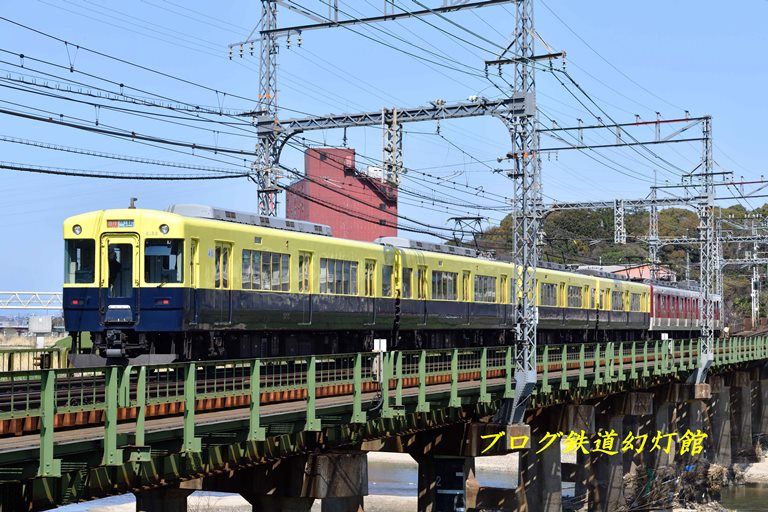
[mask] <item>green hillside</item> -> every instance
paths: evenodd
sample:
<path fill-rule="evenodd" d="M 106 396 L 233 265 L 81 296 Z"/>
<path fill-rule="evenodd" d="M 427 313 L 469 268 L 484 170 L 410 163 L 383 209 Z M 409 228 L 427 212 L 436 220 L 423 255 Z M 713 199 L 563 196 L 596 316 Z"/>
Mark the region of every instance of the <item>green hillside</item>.
<path fill-rule="evenodd" d="M 647 244 L 636 239 L 648 234 L 649 215 L 647 211 L 627 211 L 625 217 L 628 239 L 626 246 L 613 244 L 614 229 L 612 208 L 595 210 L 579 210 L 554 212 L 547 215 L 543 224 L 543 244 L 540 257 L 543 261 L 570 264 L 635 264 L 648 262 Z M 729 267 L 725 270 L 723 280 L 726 311 L 731 319 L 750 316 L 750 267 Z M 659 212 L 659 237 L 698 236 L 698 220 L 695 211 L 679 208 L 666 208 Z M 677 273 L 679 281 L 684 279 L 686 270 L 686 252 L 690 254 L 690 279 L 699 280 L 699 252 L 696 246 L 676 246 L 664 246 L 660 253 L 661 264 L 668 266 Z M 510 256 L 512 225 L 511 217 L 507 216 L 499 227 L 488 230 L 479 240 L 480 247 L 496 252 L 501 257 Z M 742 217 L 746 214 L 768 215 L 768 203 L 750 212 L 740 205 L 717 210 L 716 215 L 726 218 L 730 216 Z M 726 244 L 723 249 L 725 258 L 744 257 L 745 251 L 751 251 L 751 244 Z M 761 312 L 768 306 L 768 292 L 761 296 Z"/>

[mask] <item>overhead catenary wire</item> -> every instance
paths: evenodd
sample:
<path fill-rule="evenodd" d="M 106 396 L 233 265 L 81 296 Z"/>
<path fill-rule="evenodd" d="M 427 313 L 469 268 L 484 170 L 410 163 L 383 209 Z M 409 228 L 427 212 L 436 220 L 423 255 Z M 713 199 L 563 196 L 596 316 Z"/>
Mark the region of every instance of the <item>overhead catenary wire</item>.
<path fill-rule="evenodd" d="M 56 115 L 61 119 L 56 119 L 53 117 L 46 117 L 8 109 L 4 108 L 0 108 L 0 114 L 4 114 L 21 118 L 64 126 L 90 132 L 103 134 L 126 138 L 132 140 L 139 140 L 189 148 L 197 150 L 226 154 L 255 156 L 255 152 L 237 149 L 218 147 L 176 140 L 168 139 L 151 135 L 147 135 L 123 129 L 109 129 L 63 121 L 64 115 Z M 5 103 L 13 103 L 1 100 Z"/>
<path fill-rule="evenodd" d="M 242 171 L 217 167 L 205 166 L 140 157 L 110 153 L 89 149 L 66 146 L 4 135 L 0 135 L 0 141 L 10 143 L 25 145 L 44 149 L 77 154 L 94 157 L 125 161 L 150 165 L 154 166 L 173 167 L 182 169 L 204 171 L 216 173 L 242 175 Z"/>
<path fill-rule="evenodd" d="M 22 163 L 0 161 L 0 169 L 11 171 L 62 176 L 123 180 L 133 180 L 180 181 L 201 181 L 245 178 L 249 177 L 249 173 L 233 174 L 221 174 L 217 175 L 211 174 L 200 175 L 180 174 L 170 174 L 160 175 L 147 173 L 99 171 L 37 165 Z"/>

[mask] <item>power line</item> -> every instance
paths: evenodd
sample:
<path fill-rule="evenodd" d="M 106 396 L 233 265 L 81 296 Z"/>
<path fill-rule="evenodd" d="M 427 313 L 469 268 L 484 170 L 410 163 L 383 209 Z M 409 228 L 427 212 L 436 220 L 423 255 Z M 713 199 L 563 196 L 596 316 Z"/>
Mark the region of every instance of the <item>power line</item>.
<path fill-rule="evenodd" d="M 0 16 L 1 20 L 42 36 L 93 54 L 114 61 L 176 81 L 218 94 L 222 94 L 234 98 L 240 99 L 259 104 L 264 102 L 263 101 L 220 90 L 189 80 L 182 78 L 139 64 L 117 57 L 77 44 L 71 43 L 61 38 L 5 17 Z"/>
<path fill-rule="evenodd" d="M 50 150 L 79 154 L 87 156 L 140 163 L 157 166 L 170 167 L 219 173 L 241 175 L 242 171 L 238 172 L 230 169 L 166 161 L 154 159 L 109 153 L 102 152 L 89 149 L 58 145 L 39 141 L 18 138 L 5 135 L 0 135 L 0 141 L 30 146 Z"/>
<path fill-rule="evenodd" d="M 82 177 L 103 179 L 130 180 L 177 181 L 222 180 L 249 177 L 247 173 L 242 174 L 212 175 L 201 175 L 171 174 L 161 175 L 142 173 L 124 173 L 100 171 L 55 167 L 9 162 L 0 162 L 0 169 L 22 172 L 53 175 L 75 177 Z"/>
<path fill-rule="evenodd" d="M 68 122 L 63 120 L 64 117 L 71 117 L 59 114 L 60 119 L 48 118 L 27 113 L 0 108 L 0 114 L 4 114 L 16 117 L 28 119 L 77 129 L 90 132 L 120 137 L 132 140 L 140 140 L 210 152 L 228 154 L 254 156 L 253 152 L 235 149 L 218 147 L 167 139 L 159 137 L 141 134 L 136 132 L 125 130 L 121 131 L 89 126 Z M 11 103 L 13 102 L 2 101 L 6 103 Z"/>
<path fill-rule="evenodd" d="M 540 3 L 563 25 L 588 48 L 607 64 L 629 81 L 647 93 L 674 108 L 681 110 L 681 111 L 686 109 L 672 103 L 643 86 L 607 59 L 600 53 L 561 18 L 544 0 L 540 0 Z"/>

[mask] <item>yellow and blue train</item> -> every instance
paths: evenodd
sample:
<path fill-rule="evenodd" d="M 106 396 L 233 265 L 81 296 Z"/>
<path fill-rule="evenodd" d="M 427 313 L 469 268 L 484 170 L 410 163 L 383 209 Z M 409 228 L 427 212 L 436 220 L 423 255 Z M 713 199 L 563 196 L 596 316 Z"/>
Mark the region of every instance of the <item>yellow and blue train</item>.
<path fill-rule="evenodd" d="M 252 357 L 362 351 L 371 348 L 375 338 L 387 338 L 392 346 L 403 348 L 456 347 L 511 342 L 514 335 L 514 314 L 518 296 L 515 290 L 518 267 L 510 263 L 483 258 L 466 248 L 389 238 L 370 243 L 334 238 L 327 226 L 278 219 L 198 205 L 176 205 L 165 211 L 132 208 L 95 211 L 67 218 L 63 224 L 65 244 L 64 317 L 77 353 L 82 333 L 90 333 L 94 353 L 81 356 L 80 365 L 103 363 L 103 358 L 143 362 L 188 359 Z M 665 332 L 671 337 L 694 335 L 698 329 L 698 292 L 625 280 L 609 275 L 594 275 L 543 267 L 536 270 L 539 338 L 542 343 L 642 339 Z"/>

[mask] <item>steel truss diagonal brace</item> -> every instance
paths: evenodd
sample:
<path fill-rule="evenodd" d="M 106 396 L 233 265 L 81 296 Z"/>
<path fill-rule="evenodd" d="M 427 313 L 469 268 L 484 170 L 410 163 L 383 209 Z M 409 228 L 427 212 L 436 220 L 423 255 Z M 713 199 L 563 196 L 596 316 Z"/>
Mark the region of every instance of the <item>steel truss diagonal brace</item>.
<path fill-rule="evenodd" d="M 527 94 L 513 95 L 513 97 L 490 101 L 465 102 L 452 104 L 436 101 L 429 105 L 412 108 L 385 109 L 378 111 L 358 113 L 335 114 L 283 120 L 276 123 L 272 117 L 260 115 L 254 122 L 259 136 L 271 134 L 277 138 L 288 138 L 303 131 L 373 126 L 380 126 L 388 122 L 392 112 L 396 109 L 398 123 L 433 121 L 470 117 L 489 116 L 505 117 L 528 115 L 535 111 L 533 97 Z"/>

